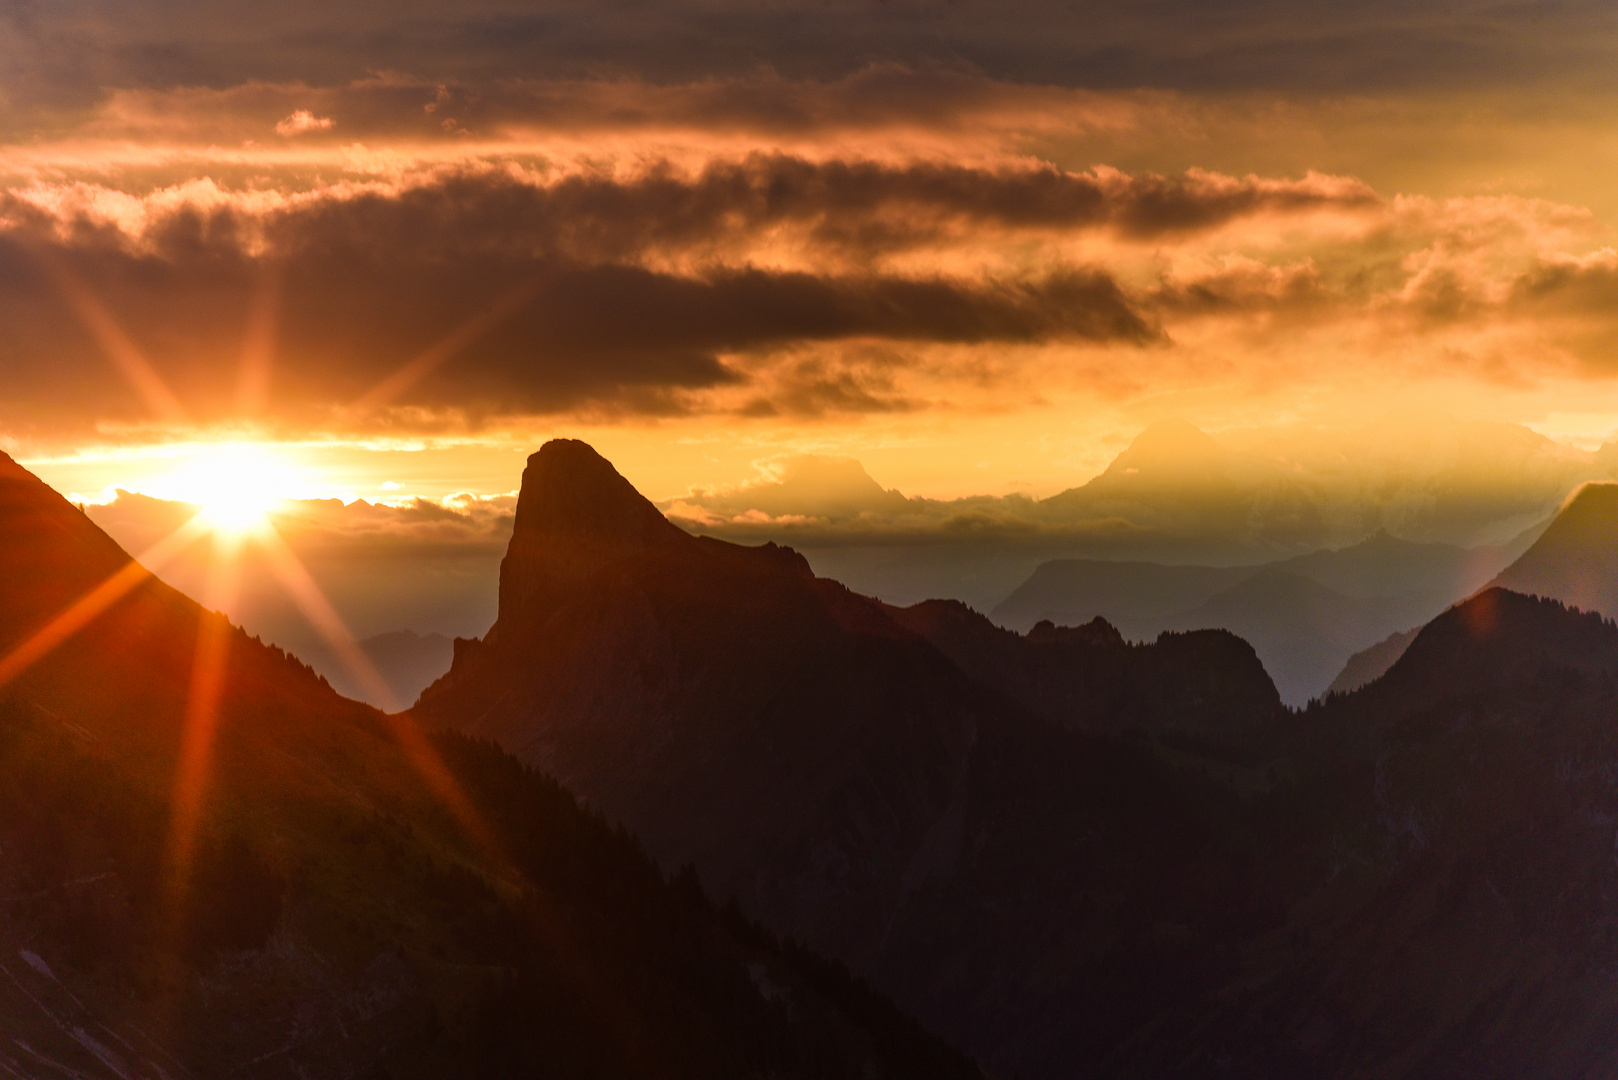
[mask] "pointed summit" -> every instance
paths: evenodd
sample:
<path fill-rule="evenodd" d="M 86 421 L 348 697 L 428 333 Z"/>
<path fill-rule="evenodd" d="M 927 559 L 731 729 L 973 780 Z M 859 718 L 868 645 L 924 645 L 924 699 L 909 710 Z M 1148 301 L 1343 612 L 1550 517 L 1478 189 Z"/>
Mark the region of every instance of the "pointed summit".
<path fill-rule="evenodd" d="M 520 613 L 537 595 L 571 591 L 603 563 L 635 551 L 670 547 L 692 539 L 671 523 L 604 458 L 583 441 L 559 439 L 548 442 L 529 458 L 522 479 L 512 539 L 501 568 L 500 611 L 503 620 Z"/>
<path fill-rule="evenodd" d="M 513 535 L 525 543 L 566 541 L 636 547 L 676 541 L 685 536 L 625 479 L 610 463 L 585 442 L 568 439 L 551 440 L 529 457 L 522 479 Z"/>
<path fill-rule="evenodd" d="M 1143 429 L 1130 444 L 1109 466 L 1104 475 L 1114 476 L 1125 475 L 1171 481 L 1218 472 L 1228 464 L 1230 452 L 1205 432 L 1183 419 L 1172 418 L 1156 422 Z"/>

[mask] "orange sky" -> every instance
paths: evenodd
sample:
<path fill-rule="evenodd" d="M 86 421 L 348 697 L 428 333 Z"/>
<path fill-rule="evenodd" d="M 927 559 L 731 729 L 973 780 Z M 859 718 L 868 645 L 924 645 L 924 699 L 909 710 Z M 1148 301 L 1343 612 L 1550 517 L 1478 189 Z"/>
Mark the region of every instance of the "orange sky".
<path fill-rule="evenodd" d="M 0 443 L 60 488 L 93 498 L 112 485 L 159 492 L 181 456 L 223 441 L 271 441 L 289 464 L 285 494 L 397 499 L 511 491 L 524 454 L 553 433 L 589 438 L 656 499 L 757 478 L 760 463 L 801 452 L 856 457 L 885 485 L 924 496 L 1058 492 L 1094 476 L 1149 422 L 1180 416 L 1212 432 L 1353 430 L 1393 410 L 1515 422 L 1585 450 L 1618 430 L 1618 256 L 1613 250 L 1611 13 L 1594 3 L 1532 12 L 1456 2 L 1410 13 L 1395 5 L 1111 5 L 839 4 L 832 10 L 697 3 L 637 7 L 631 20 L 607 5 L 517 4 L 241 7 L 172 2 L 127 18 L 89 0 L 0 16 L 0 282 Z"/>

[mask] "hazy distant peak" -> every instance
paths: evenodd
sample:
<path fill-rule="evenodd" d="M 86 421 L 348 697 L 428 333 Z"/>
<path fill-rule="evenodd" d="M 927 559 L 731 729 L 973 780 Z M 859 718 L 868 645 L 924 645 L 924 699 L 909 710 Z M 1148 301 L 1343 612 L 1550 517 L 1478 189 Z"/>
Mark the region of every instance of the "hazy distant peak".
<path fill-rule="evenodd" d="M 774 481 L 784 486 L 806 486 L 817 489 L 880 496 L 894 494 L 882 488 L 869 474 L 860 461 L 854 458 L 809 454 L 791 456 L 780 461 L 774 472 Z"/>
<path fill-rule="evenodd" d="M 1397 662 L 1420 631 L 1420 626 L 1404 631 L 1397 631 L 1373 645 L 1352 655 L 1327 689 L 1327 693 L 1345 694 L 1357 689 L 1381 677 Z"/>
<path fill-rule="evenodd" d="M 1231 453 L 1205 432 L 1183 419 L 1171 418 L 1152 423 L 1142 430 L 1122 453 L 1108 467 L 1106 475 L 1120 474 L 1178 472 L 1203 473 L 1224 465 Z"/>
<path fill-rule="evenodd" d="M 856 458 L 806 454 L 785 457 L 761 464 L 764 476 L 734 487 L 696 488 L 684 497 L 664 504 L 673 518 L 693 521 L 699 525 L 757 525 L 771 522 L 802 525 L 812 521 L 843 521 L 869 516 L 904 514 L 912 510 L 909 500 L 899 491 L 883 488 Z"/>
<path fill-rule="evenodd" d="M 1160 420 L 1144 428 L 1101 474 L 1084 485 L 1053 496 L 1046 505 L 1057 506 L 1098 496 L 1135 498 L 1168 496 L 1177 501 L 1185 495 L 1199 502 L 1226 499 L 1235 474 L 1241 471 L 1238 455 L 1189 422 L 1179 419 Z"/>
<path fill-rule="evenodd" d="M 1328 549 L 1298 557 L 1298 564 L 1306 564 L 1310 560 L 1318 561 L 1375 558 L 1418 557 L 1424 554 L 1435 557 L 1460 552 L 1464 550 L 1454 545 L 1418 542 L 1402 538 L 1391 533 L 1384 527 L 1379 527 L 1376 531 L 1357 542 L 1340 548 Z"/>

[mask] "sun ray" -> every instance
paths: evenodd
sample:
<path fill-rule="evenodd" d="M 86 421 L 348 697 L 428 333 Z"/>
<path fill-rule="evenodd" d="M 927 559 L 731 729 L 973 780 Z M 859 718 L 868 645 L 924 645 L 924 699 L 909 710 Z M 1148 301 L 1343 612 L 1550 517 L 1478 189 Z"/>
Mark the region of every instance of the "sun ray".
<path fill-rule="evenodd" d="M 388 403 L 510 316 L 537 292 L 541 281 L 535 277 L 516 285 L 474 314 L 448 334 L 406 363 L 359 398 L 352 407 L 352 411 L 362 416 Z"/>
<path fill-rule="evenodd" d="M 198 514 L 113 574 L 0 660 L 0 687 L 8 683 L 82 629 L 113 604 L 149 578 L 208 531 L 209 526 L 202 514 Z"/>
<path fill-rule="evenodd" d="M 492 828 L 482 818 L 420 728 L 408 718 L 393 711 L 393 695 L 305 567 L 272 527 L 254 537 L 270 554 L 272 563 L 292 596 L 367 692 L 391 705 L 384 713 L 401 748 L 435 795 L 448 808 L 468 837 L 501 873 L 522 877 Z M 565 965 L 581 982 L 585 998 L 598 1012 L 628 1018 L 619 996 L 612 994 L 580 952 L 577 942 L 559 930 L 559 919 L 546 913 L 547 902 L 541 892 L 534 896 L 537 913 L 530 923 L 544 937 L 558 963 Z M 645 1071 L 655 1071 L 654 1064 L 638 1045 L 625 1048 Z"/>
<path fill-rule="evenodd" d="M 435 795 L 443 802 L 463 829 L 501 867 L 511 864 L 502 848 L 418 726 L 399 712 L 401 706 L 311 575 L 272 526 L 254 536 L 270 557 L 270 563 L 293 599 L 317 631 L 335 651 L 341 663 L 373 699 L 383 703 L 383 712 L 397 741 Z"/>
<path fill-rule="evenodd" d="M 218 530 L 214 532 L 214 550 L 204 602 L 207 609 L 201 613 L 172 796 L 167 880 L 172 891 L 171 900 L 176 918 L 183 917 L 202 806 L 205 798 L 233 625 L 219 612 L 232 606 L 238 584 L 238 557 L 242 541 L 241 535 Z"/>
<path fill-rule="evenodd" d="M 266 405 L 274 359 L 281 297 L 281 279 L 274 266 L 266 265 L 258 288 L 249 306 L 243 345 L 237 393 L 237 409 L 245 417 L 256 417 Z"/>
<path fill-rule="evenodd" d="M 151 363 L 128 336 L 108 309 L 59 257 L 41 248 L 33 252 L 58 289 L 106 355 L 132 385 L 147 405 L 162 420 L 182 420 L 185 416 L 185 410 Z"/>

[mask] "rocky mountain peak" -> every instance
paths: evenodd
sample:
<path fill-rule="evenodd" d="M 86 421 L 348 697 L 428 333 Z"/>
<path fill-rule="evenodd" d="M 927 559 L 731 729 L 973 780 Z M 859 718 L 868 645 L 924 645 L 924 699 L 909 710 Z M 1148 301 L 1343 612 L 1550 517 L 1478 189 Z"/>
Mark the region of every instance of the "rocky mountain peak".
<path fill-rule="evenodd" d="M 583 441 L 562 439 L 549 441 L 529 458 L 522 479 L 512 539 L 501 568 L 500 617 L 503 622 L 519 615 L 537 596 L 563 594 L 582 584 L 595 569 L 626 554 L 688 543 L 693 539 L 669 521 L 604 458 Z"/>
<path fill-rule="evenodd" d="M 562 541 L 630 547 L 676 542 L 685 537 L 600 454 L 585 442 L 568 439 L 551 440 L 529 458 L 523 474 L 516 515 L 514 537 L 517 541 L 549 544 Z"/>

